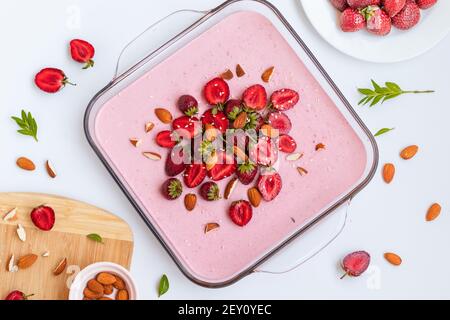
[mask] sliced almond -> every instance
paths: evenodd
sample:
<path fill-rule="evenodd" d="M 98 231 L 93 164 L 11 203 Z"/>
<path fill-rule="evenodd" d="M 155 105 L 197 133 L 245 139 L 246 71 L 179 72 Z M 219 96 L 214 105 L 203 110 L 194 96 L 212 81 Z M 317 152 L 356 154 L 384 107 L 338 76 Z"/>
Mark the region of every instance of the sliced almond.
<path fill-rule="evenodd" d="M 236 74 L 238 78 L 239 76 L 239 78 L 245 75 L 246 74 L 244 70 L 240 64 L 237 64 L 236 69 Z"/>
<path fill-rule="evenodd" d="M 167 124 L 171 122 L 173 118 L 171 113 L 166 109 L 162 108 L 156 108 L 155 110 L 155 114 L 162 123 Z"/>
<path fill-rule="evenodd" d="M 238 180 L 238 178 L 237 177 L 233 177 L 228 183 L 225 189 L 224 193 L 224 197 L 225 199 L 229 199 L 235 188 L 237 184 Z"/>
<path fill-rule="evenodd" d="M 211 141 L 211 142 L 215 140 L 217 138 L 218 134 L 218 130 L 211 124 L 207 123 L 206 125 L 205 123 L 205 136 L 206 140 Z"/>
<path fill-rule="evenodd" d="M 231 70 L 229 69 L 228 69 L 220 75 L 221 78 L 225 80 L 229 80 L 233 79 L 234 76 Z"/>
<path fill-rule="evenodd" d="M 43 252 L 41 256 L 44 257 L 49 257 L 50 254 L 49 251 L 44 251 L 46 252 Z"/>
<path fill-rule="evenodd" d="M 322 143 L 320 143 L 315 146 L 315 150 L 318 151 L 324 149 L 325 149 L 325 145 Z"/>
<path fill-rule="evenodd" d="M 155 125 L 154 124 L 153 122 L 147 122 L 145 125 L 145 132 L 148 133 L 153 129 Z"/>
<path fill-rule="evenodd" d="M 135 147 L 137 147 L 141 144 L 141 140 L 137 138 L 130 138 L 129 140 L 131 144 Z"/>
<path fill-rule="evenodd" d="M 161 160 L 161 155 L 155 152 L 144 152 L 142 153 L 146 158 L 156 161 Z"/>
<path fill-rule="evenodd" d="M 260 130 L 262 133 L 264 135 L 271 138 L 275 138 L 279 136 L 279 130 L 275 129 L 271 126 L 269 124 L 266 124 L 262 125 Z"/>
<path fill-rule="evenodd" d="M 15 208 L 11 210 L 4 216 L 3 220 L 6 222 L 16 220 L 17 208 Z"/>
<path fill-rule="evenodd" d="M 261 77 L 262 81 L 266 82 L 267 83 L 269 82 L 273 74 L 274 68 L 274 66 L 273 66 L 271 67 L 270 67 L 264 71 Z"/>
<path fill-rule="evenodd" d="M 211 231 L 219 228 L 221 226 L 217 223 L 207 223 L 204 230 L 205 234 Z"/>
<path fill-rule="evenodd" d="M 205 162 L 206 166 L 206 168 L 208 171 L 210 170 L 217 164 L 218 160 L 218 156 L 214 149 L 211 155 L 207 158 Z"/>
<path fill-rule="evenodd" d="M 20 224 L 19 223 L 16 231 L 19 238 L 22 242 L 25 242 L 26 240 L 26 232 L 22 225 Z"/>
<path fill-rule="evenodd" d="M 250 188 L 247 193 L 249 201 L 252 205 L 252 206 L 256 208 L 260 205 L 262 198 L 262 196 L 259 190 L 255 187 L 251 188 Z"/>
<path fill-rule="evenodd" d="M 302 167 L 297 167 L 297 170 L 301 176 L 304 176 L 308 174 L 308 171 Z"/>
<path fill-rule="evenodd" d="M 33 161 L 25 157 L 21 157 L 17 159 L 16 163 L 18 167 L 24 170 L 31 171 L 35 170 L 36 167 Z"/>
<path fill-rule="evenodd" d="M 33 254 L 27 254 L 19 259 L 17 263 L 18 268 L 21 269 L 26 269 L 32 266 L 36 261 L 38 257 L 37 255 Z"/>
<path fill-rule="evenodd" d="M 286 158 L 287 161 L 296 161 L 302 158 L 304 154 L 302 153 L 294 153 L 287 155 Z"/>
<path fill-rule="evenodd" d="M 197 196 L 195 194 L 191 193 L 185 196 L 184 201 L 185 206 L 188 211 L 192 211 L 195 208 L 197 200 Z"/>
<path fill-rule="evenodd" d="M 54 168 L 48 159 L 46 162 L 46 170 L 48 174 L 51 178 L 55 178 L 57 176 L 56 172 Z"/>
<path fill-rule="evenodd" d="M 65 269 L 67 264 L 67 258 L 63 258 L 58 264 L 53 271 L 53 274 L 56 276 L 60 275 Z"/>
<path fill-rule="evenodd" d="M 16 256 L 12 255 L 11 256 L 8 263 L 7 270 L 7 271 L 12 272 L 16 272 L 18 271 L 18 267 L 15 263 L 15 257 Z"/>

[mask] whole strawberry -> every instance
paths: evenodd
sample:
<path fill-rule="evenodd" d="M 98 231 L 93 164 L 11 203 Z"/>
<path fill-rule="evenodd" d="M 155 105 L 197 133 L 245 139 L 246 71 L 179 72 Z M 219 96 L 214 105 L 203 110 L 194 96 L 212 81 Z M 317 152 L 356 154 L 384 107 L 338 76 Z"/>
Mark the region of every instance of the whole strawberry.
<path fill-rule="evenodd" d="M 406 3 L 406 0 L 384 0 L 382 1 L 383 9 L 389 16 L 390 17 L 392 17 L 396 15 L 402 10 Z"/>
<path fill-rule="evenodd" d="M 171 178 L 167 180 L 163 184 L 162 188 L 162 192 L 166 199 L 170 200 L 174 200 L 180 197 L 182 193 L 183 190 L 182 185 L 180 180 L 175 178 Z"/>
<path fill-rule="evenodd" d="M 405 5 L 401 11 L 396 15 L 392 19 L 392 24 L 397 28 L 402 30 L 406 30 L 411 28 L 418 24 L 421 16 L 420 10 L 418 6 L 414 0 L 407 0 Z"/>
<path fill-rule="evenodd" d="M 183 113 L 188 116 L 193 116 L 198 113 L 198 103 L 196 99 L 193 96 L 189 95 L 182 95 L 178 100 L 177 105 L 178 109 Z"/>
<path fill-rule="evenodd" d="M 201 185 L 200 190 L 200 194 L 202 198 L 208 201 L 215 201 L 220 199 L 220 190 L 218 185 L 214 182 L 209 181 Z"/>
<path fill-rule="evenodd" d="M 347 0 L 348 5 L 352 8 L 357 9 L 361 9 L 371 5 L 380 5 L 380 0 Z"/>
<path fill-rule="evenodd" d="M 367 25 L 367 30 L 371 33 L 376 35 L 383 36 L 389 34 L 391 30 L 391 20 L 387 13 L 381 9 L 377 6 L 370 6 L 364 9 L 366 17 Z"/>
<path fill-rule="evenodd" d="M 330 1 L 335 8 L 342 12 L 344 10 L 348 7 L 347 1 L 345 0 L 330 0 Z"/>
<path fill-rule="evenodd" d="M 425 9 L 431 8 L 433 6 L 437 3 L 437 0 L 417 0 L 415 1 L 419 8 L 424 10 Z"/>
<path fill-rule="evenodd" d="M 27 299 L 31 296 L 33 296 L 33 294 L 27 295 L 20 291 L 16 290 L 8 294 L 4 300 L 29 300 Z"/>
<path fill-rule="evenodd" d="M 246 162 L 239 165 L 237 170 L 236 173 L 239 180 L 242 184 L 247 185 L 253 182 L 258 172 L 258 166 L 251 162 Z"/>
<path fill-rule="evenodd" d="M 342 262 L 342 267 L 345 272 L 341 279 L 348 275 L 348 276 L 357 277 L 364 273 L 367 269 L 370 263 L 370 256 L 367 252 L 363 251 L 358 251 L 349 254 L 345 256 Z"/>
<path fill-rule="evenodd" d="M 38 88 L 45 92 L 49 93 L 53 93 L 57 92 L 67 84 L 76 85 L 70 82 L 65 74 L 62 70 L 54 68 L 44 68 L 36 74 L 35 79 L 35 83 Z"/>
<path fill-rule="evenodd" d="M 95 54 L 95 50 L 93 46 L 88 42 L 84 40 L 79 39 L 75 39 L 70 42 L 70 50 L 72 58 L 76 61 L 81 63 L 85 63 L 85 65 L 82 69 L 87 69 L 94 66 L 94 63 L 93 58 Z"/>
<path fill-rule="evenodd" d="M 341 13 L 340 20 L 340 26 L 342 31 L 347 32 L 355 32 L 360 30 L 365 27 L 365 19 L 363 15 L 361 14 L 359 10 L 351 8 L 347 8 Z"/>

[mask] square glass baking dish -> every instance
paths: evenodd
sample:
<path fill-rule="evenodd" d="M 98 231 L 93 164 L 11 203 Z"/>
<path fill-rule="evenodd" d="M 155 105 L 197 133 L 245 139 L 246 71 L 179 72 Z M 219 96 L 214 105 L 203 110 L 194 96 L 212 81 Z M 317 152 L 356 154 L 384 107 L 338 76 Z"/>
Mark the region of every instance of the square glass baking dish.
<path fill-rule="evenodd" d="M 148 226 L 156 236 L 183 273 L 191 280 L 200 285 L 208 287 L 220 287 L 228 285 L 251 273 L 260 265 L 286 245 L 310 228 L 351 198 L 369 183 L 375 173 L 378 162 L 378 151 L 374 138 L 329 76 L 305 44 L 278 10 L 268 2 L 263 0 L 230 0 L 207 12 L 178 34 L 167 41 L 157 49 L 152 51 L 143 59 L 121 74 L 117 76 L 91 100 L 87 108 L 84 121 L 85 132 L 90 145 Z M 336 108 L 339 114 L 352 129 L 359 140 L 365 161 L 360 177 L 330 201 L 320 206 L 315 215 L 306 219 L 291 219 L 294 224 L 282 236 L 278 235 L 274 241 L 255 251 L 248 260 L 242 261 L 230 272 L 217 272 L 215 276 L 215 270 L 220 269 L 219 260 L 217 266 L 207 258 L 222 249 L 220 240 L 215 243 L 216 247 L 211 248 L 194 256 L 200 260 L 194 263 L 180 248 L 180 242 L 172 241 L 174 231 L 159 221 L 155 212 L 149 209 L 149 203 L 155 203 L 162 200 L 156 197 L 143 200 L 143 196 L 123 173 L 123 165 L 107 149 L 99 137 L 98 118 L 105 106 L 121 96 L 125 89 L 132 87 L 139 91 L 139 81 L 145 81 L 145 77 L 165 61 L 187 47 L 211 29 L 215 28 L 233 15 L 245 17 L 256 15 L 265 21 L 280 34 L 305 69 Z M 231 251 L 224 250 L 223 261 L 239 260 L 240 250 L 247 250 L 254 242 L 263 241 L 264 235 L 253 238 L 251 234 L 238 246 Z M 203 255 L 208 264 L 208 272 L 203 268 L 201 259 Z M 182 214 L 175 209 L 167 208 L 168 214 Z M 133 106 L 128 102 L 122 105 L 127 108 L 133 113 Z M 338 136 L 340 132 L 330 132 L 330 136 Z M 148 115 L 153 114 L 152 105 L 148 110 Z M 176 220 L 182 216 L 172 216 L 172 221 Z M 338 180 L 341 173 L 333 172 Z M 150 93 L 153 97 L 152 88 L 146 88 Z M 205 75 L 205 80 L 213 77 L 210 75 Z M 229 66 L 238 61 L 229 61 Z M 258 56 L 250 58 L 258 61 Z M 207 249 L 199 247 L 198 251 Z M 278 61 L 271 62 L 276 66 Z M 323 189 L 328 186 L 324 182 Z M 261 230 L 267 232 L 270 228 Z M 155 89 L 154 95 L 158 94 Z"/>

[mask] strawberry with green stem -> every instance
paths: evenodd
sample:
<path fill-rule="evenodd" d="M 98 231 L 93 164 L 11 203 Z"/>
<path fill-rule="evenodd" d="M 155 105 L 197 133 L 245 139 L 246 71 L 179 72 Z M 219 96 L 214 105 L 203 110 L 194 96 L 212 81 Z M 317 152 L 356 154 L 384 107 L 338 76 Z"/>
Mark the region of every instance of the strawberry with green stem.
<path fill-rule="evenodd" d="M 175 178 L 171 178 L 167 180 L 163 183 L 162 189 L 163 195 L 169 200 L 174 200 L 180 197 L 182 193 L 183 190 L 182 185 L 180 180 Z"/>
<path fill-rule="evenodd" d="M 201 197 L 207 201 L 215 201 L 220 199 L 220 190 L 218 184 L 214 182 L 210 181 L 203 183 L 200 188 L 200 193 Z"/>

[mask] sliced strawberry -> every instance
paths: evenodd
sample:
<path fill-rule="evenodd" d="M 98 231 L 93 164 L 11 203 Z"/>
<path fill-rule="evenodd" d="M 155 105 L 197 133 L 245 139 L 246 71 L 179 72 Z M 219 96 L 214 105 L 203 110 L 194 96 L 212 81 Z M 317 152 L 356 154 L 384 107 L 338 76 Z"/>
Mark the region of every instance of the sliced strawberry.
<path fill-rule="evenodd" d="M 288 154 L 292 153 L 296 150 L 297 146 L 297 144 L 295 140 L 290 136 L 286 134 L 283 134 L 279 136 L 278 147 L 281 152 L 288 153 Z"/>
<path fill-rule="evenodd" d="M 173 148 L 178 142 L 175 136 L 171 131 L 167 130 L 162 130 L 164 131 L 159 132 L 156 137 L 156 143 L 160 146 L 166 148 Z"/>
<path fill-rule="evenodd" d="M 228 100 L 230 93 L 229 87 L 227 83 L 221 78 L 217 77 L 208 82 L 203 89 L 203 93 L 205 98 L 207 102 L 211 105 L 223 104 Z"/>
<path fill-rule="evenodd" d="M 231 204 L 229 211 L 229 215 L 231 219 L 236 225 L 241 226 L 241 227 L 246 225 L 252 219 L 253 211 L 252 207 L 248 201 L 244 200 L 239 200 L 241 201 L 236 201 Z"/>
<path fill-rule="evenodd" d="M 178 157 L 176 157 L 176 151 L 174 148 L 168 155 L 166 159 L 165 166 L 165 171 L 168 176 L 173 177 L 178 175 L 184 171 L 186 167 L 186 165 L 183 161 L 182 150 L 177 152 L 181 155 Z"/>
<path fill-rule="evenodd" d="M 34 209 L 33 209 L 30 215 L 31 219 L 35 226 L 44 231 L 48 231 L 52 229 L 54 225 L 55 221 L 55 215 L 54 211 L 51 207 L 45 206 L 40 206 Z"/>
<path fill-rule="evenodd" d="M 184 182 L 188 188 L 194 188 L 196 187 L 202 183 L 206 176 L 207 172 L 205 165 L 201 164 L 190 164 L 192 165 L 188 165 L 185 171 L 184 176 Z"/>
<path fill-rule="evenodd" d="M 247 185 L 253 182 L 258 172 L 258 169 L 257 165 L 250 162 L 246 162 L 239 165 L 236 172 L 239 180 L 242 184 Z"/>
<path fill-rule="evenodd" d="M 273 128 L 278 130 L 280 134 L 285 134 L 289 133 L 292 127 L 292 123 L 287 115 L 281 112 L 271 112 L 268 116 L 268 122 L 271 126 Z"/>
<path fill-rule="evenodd" d="M 228 128 L 229 124 L 229 121 L 224 113 L 216 108 L 212 108 L 204 112 L 204 113 L 201 118 L 203 125 L 209 124 L 212 125 L 223 133 L 225 133 Z"/>
<path fill-rule="evenodd" d="M 296 91 L 289 89 L 283 89 L 273 92 L 273 93 L 270 99 L 272 105 L 275 109 L 280 111 L 284 111 L 288 110 L 292 108 L 298 103 L 299 99 L 299 95 Z"/>
<path fill-rule="evenodd" d="M 258 111 L 264 109 L 267 105 L 267 95 L 266 91 L 264 87 L 258 84 L 256 84 L 249 87 L 245 90 L 243 94 L 242 99 L 245 105 L 246 106 L 251 109 L 258 110 Z"/>
<path fill-rule="evenodd" d="M 274 164 L 278 159 L 278 150 L 273 140 L 268 137 L 264 136 L 258 140 L 257 144 L 250 145 L 250 159 L 255 163 L 265 166 L 269 166 Z"/>
<path fill-rule="evenodd" d="M 177 130 L 176 133 L 180 136 L 188 138 L 192 138 L 201 132 L 201 126 L 198 118 L 195 117 L 183 116 L 176 119 L 172 121 L 172 127 L 174 131 Z"/>
<path fill-rule="evenodd" d="M 236 170 L 237 166 L 236 162 L 233 156 L 232 155 L 228 155 L 224 152 L 220 151 L 217 154 L 218 161 L 217 163 L 212 169 L 208 171 L 208 175 L 211 179 L 215 181 L 219 181 L 228 177 L 234 174 Z"/>
<path fill-rule="evenodd" d="M 282 186 L 282 182 L 281 177 L 275 170 L 272 169 L 262 173 L 261 174 L 258 180 L 258 188 L 262 196 L 265 201 L 271 201 L 277 197 L 281 190 Z"/>

